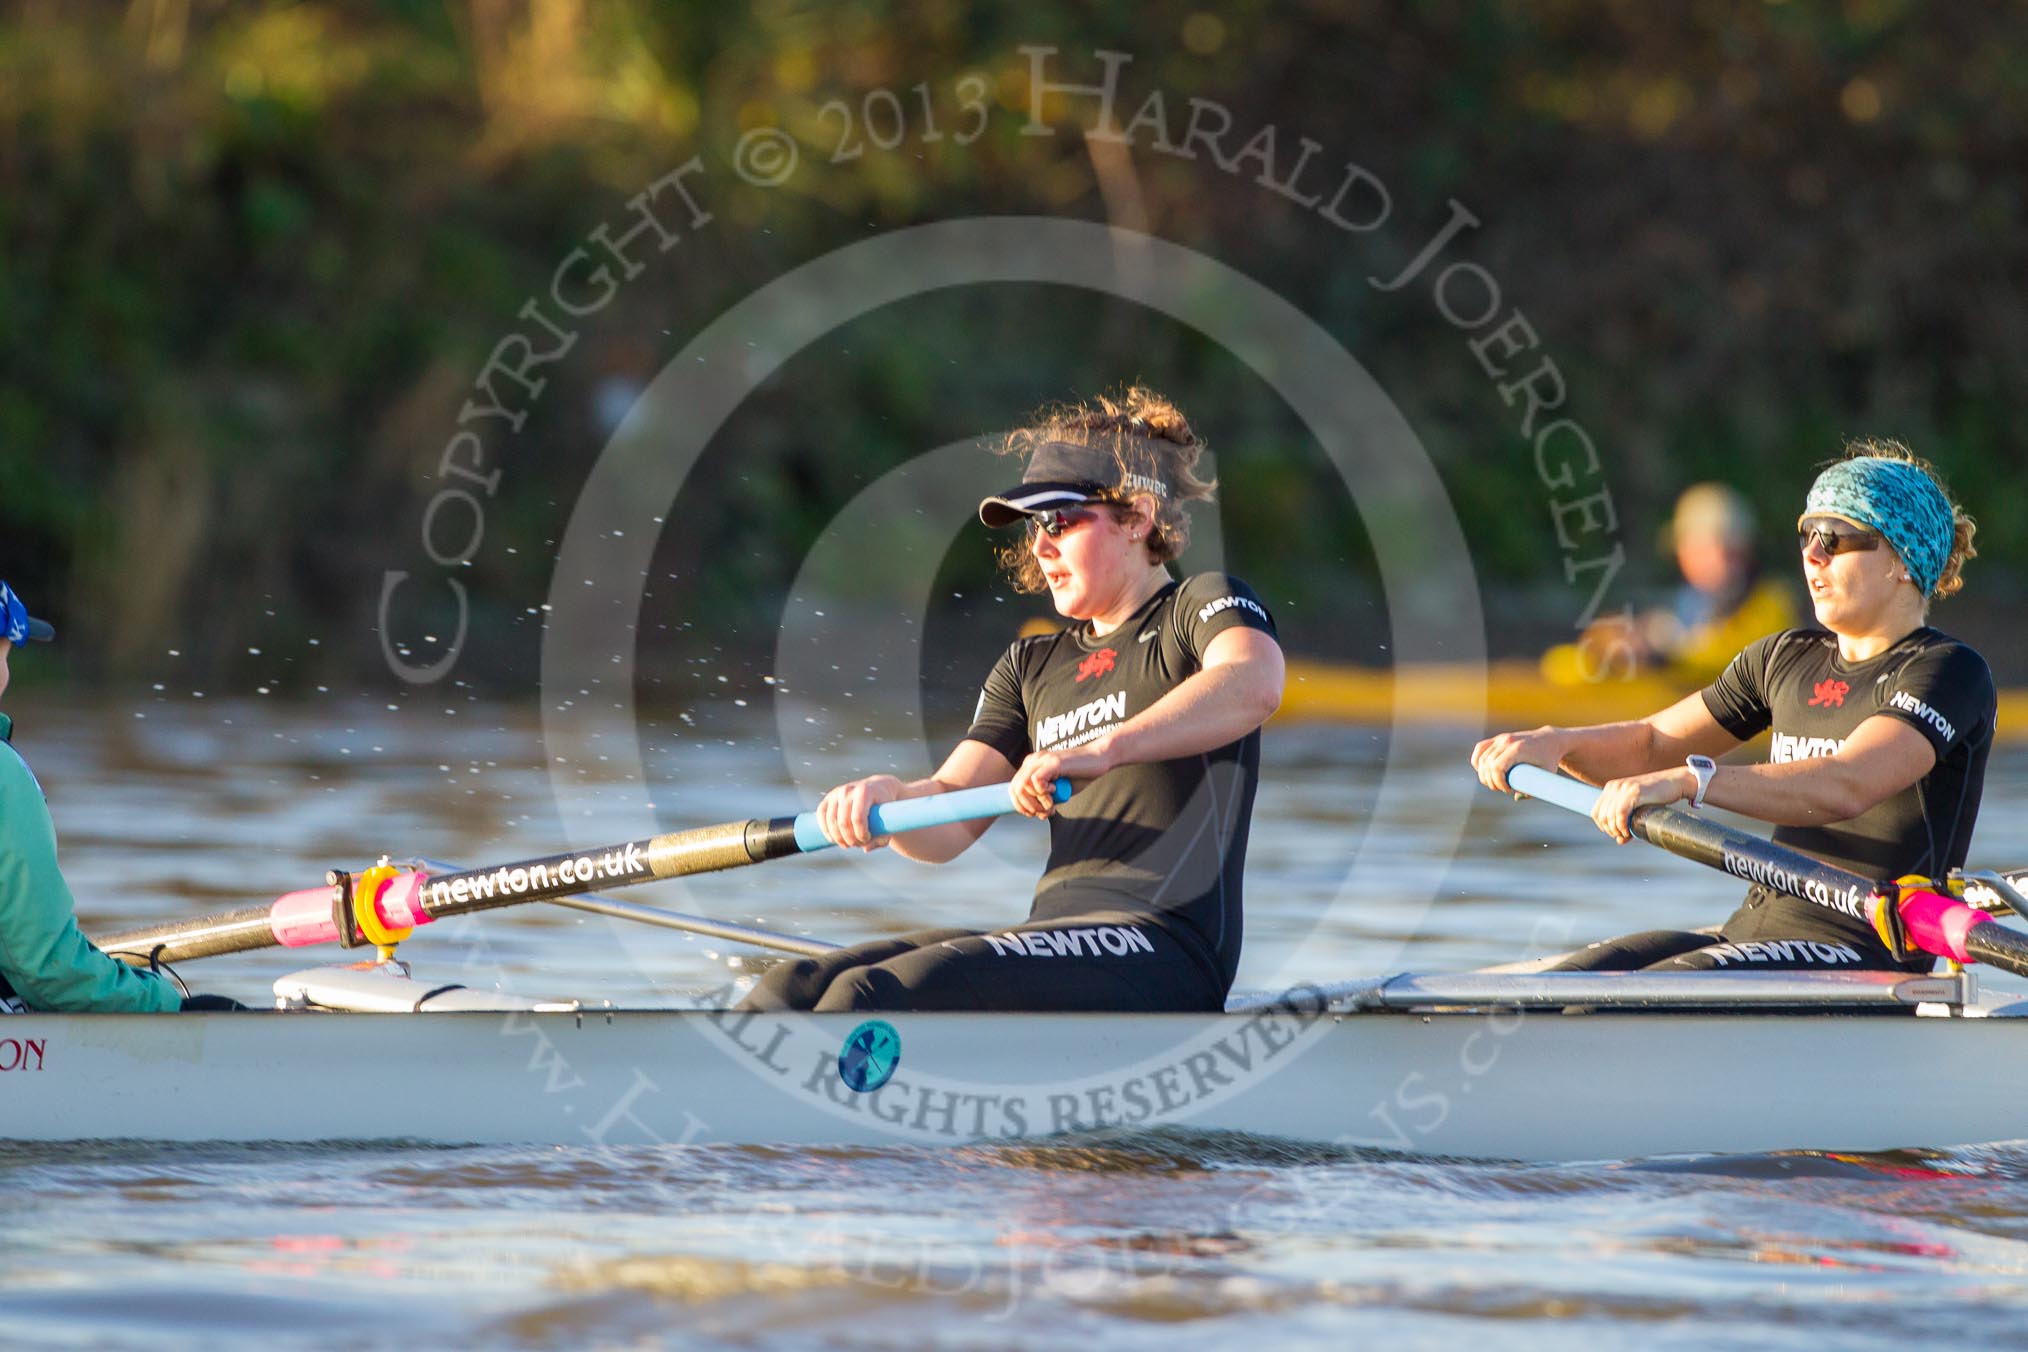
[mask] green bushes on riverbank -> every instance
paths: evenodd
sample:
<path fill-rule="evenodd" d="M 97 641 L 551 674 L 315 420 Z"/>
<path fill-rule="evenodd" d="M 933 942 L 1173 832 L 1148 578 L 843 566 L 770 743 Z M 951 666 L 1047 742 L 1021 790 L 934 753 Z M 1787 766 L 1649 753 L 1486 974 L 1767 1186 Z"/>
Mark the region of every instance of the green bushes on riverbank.
<path fill-rule="evenodd" d="M 1638 581 L 1660 574 L 1646 546 L 1677 489 L 1701 478 L 1729 478 L 1768 502 L 1771 562 L 1809 472 L 1848 434 L 1898 435 L 1937 459 L 1982 522 L 1975 588 L 2028 565 L 2019 406 L 2028 313 L 2020 14 L 1938 14 L 1899 4 L 1677 13 L 1486 3 L 1220 9 L 847 5 L 822 12 L 559 0 L 545 5 L 29 6 L 0 21 L 0 522 L 12 580 L 49 597 L 84 672 L 145 673 L 181 635 L 205 671 L 256 674 L 268 648 L 299 654 L 289 680 L 383 668 L 374 623 L 386 573 L 430 571 L 423 520 L 472 384 L 528 299 L 642 188 L 700 156 L 712 214 L 578 327 L 517 432 L 489 444 L 499 478 L 466 568 L 477 682 L 525 649 L 578 488 L 628 399 L 719 314 L 800 263 L 911 223 L 1007 213 L 1107 220 L 1189 246 L 1267 285 L 1344 343 L 1407 417 L 1445 480 L 1488 588 L 1555 586 L 1562 554 L 1517 412 L 1426 288 L 1376 289 L 1462 202 L 1482 223 L 1457 245 L 1526 317 L 1600 452 Z M 1055 289 L 999 287 L 905 303 L 825 336 L 753 391 L 685 482 L 647 637 L 778 608 L 810 543 L 862 486 L 931 447 L 1004 428 L 1039 401 L 1139 377 L 1176 395 L 1219 452 L 1230 554 L 1311 617 L 1370 601 L 1371 551 L 1343 483 L 1257 374 L 1204 338 L 1129 306 Z M 1035 67 L 1022 46 L 1054 46 L 1052 79 L 1101 80 L 1100 49 L 1122 51 L 1121 121 L 1162 92 L 1172 144 L 1199 100 L 1239 131 L 1185 156 L 1144 125 L 1129 149 L 1086 142 L 1091 109 L 1064 95 L 1046 104 L 1054 132 L 1028 136 Z M 1313 140 L 1319 165 L 1357 162 L 1390 194 L 1385 226 L 1347 232 L 1261 184 L 1241 139 L 1272 126 L 1278 174 Z M 795 135 L 798 167 L 765 190 L 734 171 L 743 133 L 770 125 Z M 955 550 L 946 568 L 957 587 L 984 586 L 983 550 Z"/>

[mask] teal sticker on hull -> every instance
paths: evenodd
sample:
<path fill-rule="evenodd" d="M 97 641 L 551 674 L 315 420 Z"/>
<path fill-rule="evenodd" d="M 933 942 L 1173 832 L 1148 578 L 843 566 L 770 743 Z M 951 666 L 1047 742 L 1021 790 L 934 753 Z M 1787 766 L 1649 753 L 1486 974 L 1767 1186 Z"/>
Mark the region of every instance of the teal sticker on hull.
<path fill-rule="evenodd" d="M 868 1093 L 878 1090 L 888 1082 L 899 1065 L 901 1050 L 900 1038 L 893 1026 L 882 1020 L 869 1020 L 856 1027 L 845 1041 L 838 1058 L 839 1074 L 848 1087 L 857 1092 Z"/>

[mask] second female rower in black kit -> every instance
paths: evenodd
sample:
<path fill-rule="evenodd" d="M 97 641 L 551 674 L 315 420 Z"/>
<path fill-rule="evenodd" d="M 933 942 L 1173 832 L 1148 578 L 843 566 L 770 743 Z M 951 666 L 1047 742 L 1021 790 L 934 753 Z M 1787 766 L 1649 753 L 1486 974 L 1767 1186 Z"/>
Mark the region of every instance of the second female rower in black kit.
<path fill-rule="evenodd" d="M 1962 564 L 1972 555 L 1973 522 L 1949 497 L 1929 466 L 1896 442 L 1858 442 L 1815 480 L 1798 523 L 1803 569 L 1820 629 L 1789 629 L 1749 644 L 1711 686 L 1646 719 L 1625 723 L 1500 734 L 1476 745 L 1471 761 L 1486 787 L 1508 792 L 1507 771 L 1519 763 L 1559 768 L 1603 786 L 1593 816 L 1600 829 L 1625 844 L 1632 810 L 1644 804 L 1711 804 L 1776 824 L 1772 839 L 1871 879 L 1940 878 L 1966 860 L 1995 729 L 1996 691 L 1988 666 L 1976 650 L 1926 625 L 1929 601 L 1958 591 Z M 1755 883 L 1741 906 L 1717 931 L 1653 930 L 1592 944 L 1557 965 L 1559 970 L 1929 969 L 1927 953 L 1897 962 L 1864 919 Z M 1766 764 L 1716 766 L 1711 758 L 1766 730 L 1773 734 Z"/>
<path fill-rule="evenodd" d="M 1021 484 L 980 504 L 986 526 L 1027 525 L 1027 539 L 1000 552 L 1019 589 L 1048 593 L 1069 629 L 1014 642 L 989 673 L 968 733 L 931 778 L 906 783 L 884 774 L 835 787 L 817 807 L 819 824 L 836 844 L 872 849 L 889 843 L 907 858 L 942 863 L 967 849 L 991 824 L 989 818 L 876 839 L 868 829 L 868 810 L 883 802 L 1008 781 L 1019 812 L 1049 820 L 1051 851 L 1026 923 L 1005 930 L 931 929 L 775 965 L 747 996 L 746 1008 L 834 1010 L 1217 1011 L 1222 1008 L 1240 957 L 1244 855 L 1258 775 L 1261 726 L 1280 704 L 1284 666 L 1270 613 L 1246 583 L 1219 573 L 1174 580 L 1166 566 L 1188 544 L 1187 502 L 1209 500 L 1213 488 L 1193 473 L 1203 448 L 1180 413 L 1154 392 L 1138 387 L 1117 398 L 1043 413 L 1006 446 L 1027 458 Z M 1052 791 L 1059 776 L 1072 780 L 1077 795 L 1059 808 Z"/>

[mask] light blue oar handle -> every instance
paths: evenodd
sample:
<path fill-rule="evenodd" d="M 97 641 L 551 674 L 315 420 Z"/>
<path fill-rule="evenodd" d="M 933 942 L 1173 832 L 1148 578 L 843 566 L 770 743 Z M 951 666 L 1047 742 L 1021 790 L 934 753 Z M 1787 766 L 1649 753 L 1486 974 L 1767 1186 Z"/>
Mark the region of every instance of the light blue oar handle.
<path fill-rule="evenodd" d="M 875 806 L 869 813 L 869 825 L 876 836 L 885 836 L 945 824 L 1005 815 L 1015 812 L 1010 784 L 995 784 L 914 799 L 900 800 Z M 801 813 L 794 820 L 795 838 L 799 851 L 810 852 L 832 847 L 833 843 L 823 834 L 814 811 Z M 1059 803 L 1068 801 L 1073 793 L 1069 779 L 1060 777 L 1055 781 L 1054 796 Z"/>
<path fill-rule="evenodd" d="M 1533 765 L 1523 764 L 1511 768 L 1507 775 L 1509 785 L 1517 791 L 1587 817 L 1591 815 L 1600 795 L 1599 789 Z"/>

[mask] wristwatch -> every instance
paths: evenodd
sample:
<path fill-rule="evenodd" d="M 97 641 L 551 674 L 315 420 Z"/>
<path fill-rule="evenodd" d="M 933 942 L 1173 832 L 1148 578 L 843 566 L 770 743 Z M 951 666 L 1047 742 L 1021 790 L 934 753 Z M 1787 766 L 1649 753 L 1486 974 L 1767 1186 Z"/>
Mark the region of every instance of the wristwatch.
<path fill-rule="evenodd" d="M 1696 776 L 1696 788 L 1689 805 L 1693 810 L 1701 808 L 1704 804 L 1706 794 L 1716 771 L 1717 765 L 1713 758 L 1702 754 L 1693 754 L 1687 758 L 1686 763 Z"/>

